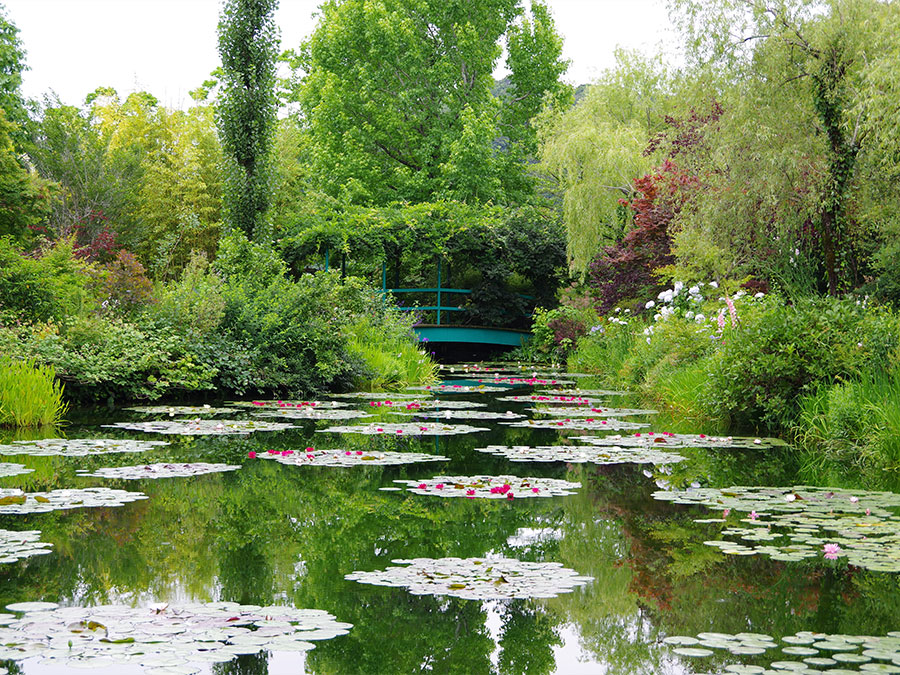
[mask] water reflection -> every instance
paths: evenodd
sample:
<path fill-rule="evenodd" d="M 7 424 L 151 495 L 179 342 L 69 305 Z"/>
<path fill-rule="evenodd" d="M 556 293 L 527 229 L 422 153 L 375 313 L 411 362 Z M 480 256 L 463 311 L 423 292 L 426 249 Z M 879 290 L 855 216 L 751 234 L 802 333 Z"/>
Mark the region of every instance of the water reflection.
<path fill-rule="evenodd" d="M 488 444 L 522 445 L 558 442 L 558 433 L 492 425 L 492 431 L 469 436 L 422 439 L 321 435 L 315 421 L 301 421 L 299 430 L 242 437 L 165 437 L 172 444 L 139 454 L 78 457 L 8 457 L 36 471 L 4 480 L 3 485 L 30 491 L 96 485 L 144 491 L 151 499 L 118 507 L 0 518 L 0 528 L 40 529 L 55 553 L 0 566 L 0 597 L 3 603 L 43 599 L 76 605 L 223 600 L 256 605 L 283 604 L 322 609 L 355 626 L 348 635 L 321 642 L 305 656 L 244 655 L 211 670 L 222 675 L 277 673 L 405 673 L 417 671 L 512 674 L 584 671 L 628 674 L 694 672 L 660 642 L 665 634 L 755 631 L 778 636 L 803 630 L 880 635 L 900 625 L 900 595 L 896 576 L 821 565 L 817 562 L 779 563 L 759 558 L 732 558 L 703 543 L 714 536 L 712 526 L 693 522 L 709 514 L 702 509 L 654 501 L 649 495 L 656 487 L 640 467 L 514 463 L 473 450 Z M 490 553 L 532 561 L 556 561 L 594 579 L 594 583 L 553 599 L 486 603 L 411 594 L 403 589 L 365 586 L 343 579 L 351 571 L 385 569 L 394 558 L 482 556 Z M 581 491 L 570 497 L 515 502 L 433 498 L 377 490 L 398 478 L 415 479 L 440 474 L 494 474 L 538 475 L 583 483 Z M 665 478 L 675 483 L 788 485 L 796 482 L 798 468 L 787 448 L 760 451 L 695 450 Z M 306 447 L 399 450 L 443 454 L 451 461 L 432 465 L 338 469 L 287 466 L 248 458 L 249 452 Z M 240 472 L 156 481 L 97 480 L 75 476 L 75 470 L 161 461 L 206 461 L 244 464 Z M 108 437 L 112 433 L 92 425 L 67 428 L 69 437 Z M 141 418 L 133 413 L 113 412 L 93 422 Z M 486 409 L 504 411 L 517 405 L 503 401 Z M 708 431 L 682 426 L 657 426 L 685 432 Z"/>

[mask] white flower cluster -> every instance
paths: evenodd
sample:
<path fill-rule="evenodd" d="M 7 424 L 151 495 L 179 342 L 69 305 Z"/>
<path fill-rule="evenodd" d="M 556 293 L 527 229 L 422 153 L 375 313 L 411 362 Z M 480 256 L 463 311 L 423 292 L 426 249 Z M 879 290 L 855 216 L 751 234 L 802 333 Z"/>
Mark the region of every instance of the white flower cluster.
<path fill-rule="evenodd" d="M 688 320 L 692 320 L 699 324 L 703 323 L 707 319 L 704 315 L 695 311 L 706 299 L 703 293 L 704 287 L 718 289 L 718 285 L 715 281 L 708 284 L 700 282 L 685 289 L 684 282 L 676 281 L 672 288 L 664 290 L 658 294 L 659 307 L 658 311 L 654 316 L 654 321 L 666 320 L 671 316 L 681 316 Z M 645 303 L 645 308 L 650 309 L 657 307 L 657 302 L 652 300 Z"/>

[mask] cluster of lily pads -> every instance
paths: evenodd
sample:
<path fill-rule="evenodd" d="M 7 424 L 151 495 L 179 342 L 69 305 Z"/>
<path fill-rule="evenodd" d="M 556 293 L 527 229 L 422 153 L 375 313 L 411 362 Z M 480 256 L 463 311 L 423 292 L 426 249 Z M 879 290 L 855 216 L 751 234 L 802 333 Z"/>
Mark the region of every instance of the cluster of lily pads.
<path fill-rule="evenodd" d="M 481 402 L 475 402 L 463 400 L 429 399 L 423 400 L 407 400 L 396 402 L 389 400 L 381 401 L 373 401 L 369 403 L 370 406 L 377 407 L 386 406 L 391 407 L 402 408 L 409 411 L 413 411 L 423 409 L 470 409 L 484 407 L 488 404 Z"/>
<path fill-rule="evenodd" d="M 737 486 L 723 489 L 703 488 L 683 490 L 664 490 L 653 493 L 654 498 L 684 504 L 699 504 L 729 514 L 734 510 L 750 514 L 744 521 L 751 527 L 732 527 L 722 531 L 722 536 L 733 536 L 755 544 L 751 546 L 728 540 L 712 540 L 705 542 L 729 554 L 740 555 L 764 554 L 781 561 L 797 561 L 809 558 L 844 559 L 849 564 L 876 571 L 900 572 L 900 518 L 890 510 L 900 508 L 900 495 L 890 492 L 854 492 L 810 486 L 798 486 L 782 488 Z M 718 519 L 700 519 L 700 522 L 725 522 Z"/>
<path fill-rule="evenodd" d="M 0 489 L 0 515 L 38 513 L 79 508 L 120 506 L 130 502 L 148 498 L 144 493 L 99 487 L 81 488 L 60 489 L 47 492 L 26 493 L 17 489 Z"/>
<path fill-rule="evenodd" d="M 325 401 L 307 400 L 295 401 L 276 399 L 270 400 L 230 401 L 226 404 L 230 406 L 253 408 L 303 409 L 312 408 L 336 408 L 347 407 L 347 403 L 336 401 Z"/>
<path fill-rule="evenodd" d="M 411 423 L 396 424 L 380 423 L 375 423 L 359 426 L 334 426 L 324 429 L 316 430 L 320 432 L 341 433 L 353 433 L 369 435 L 443 436 L 463 434 L 489 430 L 487 428 L 475 427 L 463 424 L 453 425 L 442 424 L 437 422 L 430 422 L 421 424 Z"/>
<path fill-rule="evenodd" d="M 78 471 L 79 476 L 130 480 L 196 476 L 205 474 L 232 471 L 240 469 L 240 465 L 231 465 L 219 463 L 160 463 L 144 465 L 100 468 L 92 472 Z"/>
<path fill-rule="evenodd" d="M 650 426 L 648 423 L 642 423 L 626 421 L 613 418 L 599 419 L 587 417 L 589 418 L 567 418 L 563 420 L 551 419 L 534 420 L 530 419 L 517 422 L 500 422 L 509 426 L 520 427 L 561 430 L 608 430 L 612 431 L 644 428 Z"/>
<path fill-rule="evenodd" d="M 0 478 L 21 475 L 33 472 L 34 470 L 26 467 L 22 464 L 2 462 L 4 463 L 0 463 Z"/>
<path fill-rule="evenodd" d="M 446 456 L 411 452 L 328 450 L 316 450 L 312 448 L 295 451 L 291 450 L 259 452 L 250 451 L 249 458 L 273 459 L 285 465 L 306 466 L 319 466 L 338 467 L 399 465 L 435 461 L 448 461 Z"/>
<path fill-rule="evenodd" d="M 592 405 L 599 404 L 599 400 L 573 395 L 570 396 L 537 394 L 530 394 L 528 395 L 514 395 L 499 397 L 496 400 L 504 402 L 518 402 L 522 403 L 533 402 L 548 404 L 564 404 L 572 406 Z"/>
<path fill-rule="evenodd" d="M 754 633 L 733 634 L 712 632 L 701 633 L 696 636 L 670 636 L 663 640 L 677 655 L 698 659 L 727 654 L 746 657 L 776 654 L 780 658 L 769 663 L 768 667 L 757 665 L 737 663 L 723 666 L 719 672 L 741 674 L 762 673 L 769 674 L 825 672 L 834 674 L 857 673 L 900 673 L 900 632 L 894 631 L 884 636 L 859 636 L 801 631 L 777 640 L 769 635 Z"/>
<path fill-rule="evenodd" d="M 0 445 L 0 455 L 59 456 L 75 457 L 113 453 L 131 453 L 142 452 L 154 447 L 170 445 L 164 441 L 156 441 L 121 439 L 62 439 L 56 438 L 36 441 L 17 441 L 10 445 Z"/>
<path fill-rule="evenodd" d="M 531 409 L 533 412 L 548 415 L 574 417 L 594 417 L 598 416 L 615 417 L 643 415 L 655 415 L 658 411 L 647 409 L 607 408 L 595 406 L 572 407 L 568 406 L 539 406 Z"/>
<path fill-rule="evenodd" d="M 288 419 L 313 419 L 328 420 L 351 419 L 370 417 L 372 416 L 368 414 L 357 410 L 310 408 L 284 408 L 272 410 L 265 410 L 253 413 L 255 417 L 268 417 Z"/>
<path fill-rule="evenodd" d="M 336 398 L 358 399 L 369 400 L 384 400 L 419 399 L 423 394 L 415 394 L 407 392 L 403 392 L 399 393 L 395 392 L 388 393 L 384 392 L 350 392 L 352 393 L 332 394 Z"/>
<path fill-rule="evenodd" d="M 160 672 L 176 672 L 165 668 L 192 663 L 226 662 L 241 654 L 255 654 L 264 650 L 304 652 L 314 648 L 313 641 L 326 640 L 347 633 L 352 624 L 339 622 L 325 611 L 279 606 L 260 607 L 227 602 L 173 606 L 163 604 L 139 608 L 116 605 L 88 607 L 60 607 L 54 603 L 37 602 L 9 604 L 6 609 L 24 616 L 6 615 L 0 628 L 0 659 L 22 659 L 39 656 L 42 660 L 90 667 L 92 663 L 135 664 L 150 667 L 161 667 Z"/>
<path fill-rule="evenodd" d="M 478 475 L 480 476 L 439 476 L 423 480 L 411 480 L 397 479 L 393 482 L 407 486 L 408 491 L 420 494 L 444 497 L 453 497 L 503 499 L 564 496 L 574 494 L 573 490 L 582 487 L 580 483 L 548 478 Z"/>
<path fill-rule="evenodd" d="M 490 386 L 483 384 L 472 385 L 450 384 L 440 384 L 436 385 L 429 385 L 409 387 L 409 391 L 429 391 L 433 393 L 491 393 L 508 391 L 508 387 L 498 386 Z"/>
<path fill-rule="evenodd" d="M 763 449 L 785 444 L 782 440 L 770 438 L 739 437 L 727 436 L 710 436 L 702 434 L 677 434 L 669 432 L 643 432 L 627 436 L 619 435 L 610 435 L 602 437 L 581 437 L 580 440 L 600 446 L 639 447 L 655 445 L 664 445 L 670 447 L 714 447 L 740 449 Z"/>
<path fill-rule="evenodd" d="M 413 413 L 405 412 L 402 414 L 414 414 L 422 418 L 443 419 L 477 419 L 482 420 L 519 419 L 525 416 L 510 411 L 502 412 L 496 412 L 476 410 L 454 409 L 441 410 L 418 412 Z"/>
<path fill-rule="evenodd" d="M 41 532 L 36 530 L 12 531 L 0 529 L 0 563 L 13 563 L 24 558 L 36 555 L 51 553 L 52 544 L 40 541 Z"/>
<path fill-rule="evenodd" d="M 168 414 L 169 416 L 190 415 L 212 415 L 230 413 L 234 412 L 234 408 L 224 407 L 211 407 L 210 405 L 196 406 L 172 406 L 158 405 L 156 406 L 141 406 L 125 408 L 127 410 L 148 414 Z"/>
<path fill-rule="evenodd" d="M 399 566 L 392 566 L 380 571 L 356 571 L 345 576 L 346 579 L 368 584 L 407 588 L 413 595 L 427 595 L 448 596 L 477 600 L 520 598 L 549 598 L 568 592 L 593 580 L 592 577 L 578 575 L 575 571 L 553 562 L 529 562 L 506 558 L 460 558 L 451 557 L 436 559 L 424 558 L 392 560 Z"/>
<path fill-rule="evenodd" d="M 292 424 L 249 420 L 245 421 L 229 420 L 220 421 L 195 419 L 188 421 L 159 421 L 137 422 L 121 422 L 103 425 L 105 427 L 153 433 L 188 436 L 199 435 L 222 435 L 237 434 L 244 435 L 259 431 L 280 431 L 297 427 Z"/>
<path fill-rule="evenodd" d="M 654 448 L 601 448 L 593 446 L 571 446 L 567 445 L 545 446 L 514 446 L 491 445 L 481 448 L 476 448 L 477 451 L 500 456 L 515 462 L 546 462 L 591 463 L 601 465 L 608 465 L 630 463 L 664 465 L 682 461 L 686 459 L 680 455 L 660 451 Z"/>

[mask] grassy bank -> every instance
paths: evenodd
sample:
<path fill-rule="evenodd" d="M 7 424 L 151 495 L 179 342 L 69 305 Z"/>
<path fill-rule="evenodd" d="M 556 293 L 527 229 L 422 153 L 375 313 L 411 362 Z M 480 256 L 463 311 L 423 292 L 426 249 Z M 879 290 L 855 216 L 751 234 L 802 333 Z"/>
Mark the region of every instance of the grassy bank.
<path fill-rule="evenodd" d="M 622 310 L 600 319 L 580 336 L 567 358 L 570 370 L 596 373 L 607 386 L 638 391 L 648 403 L 723 431 L 779 434 L 793 441 L 808 472 L 868 470 L 900 470 L 900 315 L 885 308 L 873 307 L 855 299 L 807 298 L 791 302 L 775 295 L 752 296 L 739 293 L 727 299 L 715 288 L 696 286 L 688 290 L 681 286 L 664 292 L 637 316 Z"/>

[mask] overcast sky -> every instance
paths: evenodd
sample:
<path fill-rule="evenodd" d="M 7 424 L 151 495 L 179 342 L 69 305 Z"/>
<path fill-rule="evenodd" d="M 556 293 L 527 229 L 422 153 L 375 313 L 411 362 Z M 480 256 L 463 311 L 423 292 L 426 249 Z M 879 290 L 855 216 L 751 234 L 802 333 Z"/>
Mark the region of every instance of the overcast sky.
<path fill-rule="evenodd" d="M 80 105 L 87 94 L 100 86 L 112 86 L 123 96 L 135 90 L 147 90 L 168 106 L 189 105 L 188 92 L 200 84 L 219 63 L 216 47 L 216 28 L 221 0 L 0 0 L 8 18 L 18 27 L 30 70 L 24 74 L 24 95 L 37 98 L 53 89 L 65 103 Z M 651 51 L 666 38 L 668 23 L 664 0 L 549 0 L 549 5 L 565 43 L 565 56 L 572 61 L 567 79 L 574 84 L 589 82 L 614 63 L 613 52 L 617 45 Z M 282 48 L 295 47 L 314 29 L 316 19 L 313 15 L 322 0 L 281 0 L 276 19 L 281 31 Z"/>

